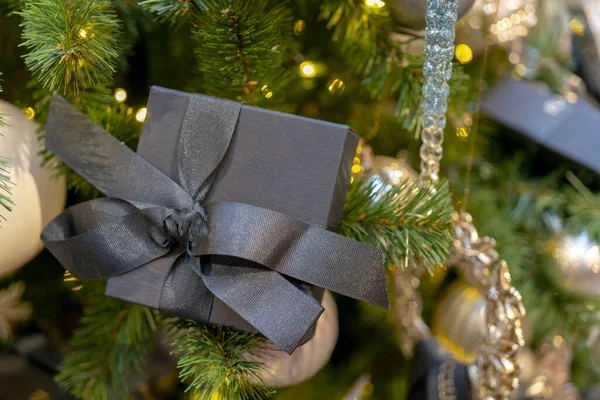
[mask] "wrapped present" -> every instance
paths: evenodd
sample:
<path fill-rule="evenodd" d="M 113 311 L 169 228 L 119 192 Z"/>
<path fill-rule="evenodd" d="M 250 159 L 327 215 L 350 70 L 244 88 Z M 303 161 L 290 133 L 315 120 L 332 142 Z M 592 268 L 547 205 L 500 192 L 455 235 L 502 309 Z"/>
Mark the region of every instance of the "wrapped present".
<path fill-rule="evenodd" d="M 45 227 L 42 237 L 49 249 L 73 275 L 81 279 L 108 279 L 106 295 L 158 309 L 169 314 L 202 322 L 229 326 L 245 331 L 258 331 L 290 354 L 307 336 L 323 309 L 316 297 L 326 288 L 341 294 L 386 307 L 388 303 L 385 274 L 379 250 L 332 232 L 340 223 L 357 137 L 348 127 L 253 107 L 230 101 L 154 87 L 151 92 L 148 111 L 137 153 L 133 152 L 88 119 L 58 95 L 53 98 L 47 125 L 46 147 L 108 196 L 71 207 Z"/>

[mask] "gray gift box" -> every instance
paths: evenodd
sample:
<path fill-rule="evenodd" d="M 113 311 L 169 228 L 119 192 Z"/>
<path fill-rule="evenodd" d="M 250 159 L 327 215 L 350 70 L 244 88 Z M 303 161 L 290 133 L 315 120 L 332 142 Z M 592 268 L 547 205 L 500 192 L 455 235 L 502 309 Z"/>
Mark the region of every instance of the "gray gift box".
<path fill-rule="evenodd" d="M 346 126 L 243 105 L 231 143 L 217 172 L 206 202 L 228 201 L 253 205 L 280 212 L 307 223 L 333 228 L 340 224 L 347 188 L 350 181 L 352 163 L 358 142 L 356 134 Z M 153 87 L 150 94 L 147 114 L 138 148 L 138 154 L 179 184 L 177 169 L 179 142 L 184 117 L 189 101 L 193 96 L 201 101 L 210 97 L 157 87 Z M 160 297 L 173 261 L 165 257 L 164 261 L 136 269 L 108 280 L 106 295 L 153 308 L 159 308 Z M 216 297 L 212 306 L 210 322 L 252 332 L 257 330 Z M 302 283 L 303 288 L 320 301 L 323 289 Z M 194 315 L 186 314 L 178 316 L 194 319 Z M 309 330 L 307 338 L 313 335 Z"/>
<path fill-rule="evenodd" d="M 500 123 L 518 132 L 533 141 L 540 144 L 553 151 L 600 174 L 600 137 L 596 133 L 600 124 L 600 110 L 581 97 L 576 103 L 570 103 L 562 97 L 552 94 L 548 88 L 543 85 L 530 82 L 505 79 L 488 91 L 481 104 L 482 111 Z"/>

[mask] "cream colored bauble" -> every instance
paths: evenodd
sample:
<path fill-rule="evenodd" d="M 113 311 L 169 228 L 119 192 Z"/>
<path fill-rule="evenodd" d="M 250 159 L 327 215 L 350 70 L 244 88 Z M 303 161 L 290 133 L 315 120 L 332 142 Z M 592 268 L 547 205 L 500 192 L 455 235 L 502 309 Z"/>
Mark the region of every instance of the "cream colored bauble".
<path fill-rule="evenodd" d="M 280 388 L 295 385 L 310 378 L 326 365 L 330 358 L 338 338 L 338 314 L 334 299 L 329 292 L 325 290 L 322 303 L 325 310 L 318 320 L 313 338 L 303 345 L 299 347 L 290 355 L 274 347 L 270 347 L 260 354 L 252 357 L 265 365 L 260 374 L 260 378 L 267 387 Z"/>
<path fill-rule="evenodd" d="M 8 126 L 0 127 L 0 155 L 9 159 L 8 174 L 13 184 L 11 197 L 14 203 L 12 212 L 2 212 L 6 220 L 2 222 L 0 230 L 0 278 L 12 272 L 34 258 L 44 248 L 39 236 L 44 226 L 64 209 L 66 200 L 66 185 L 64 177 L 56 178 L 51 170 L 41 167 L 39 153 L 43 146 L 37 139 L 38 124 L 28 119 L 23 111 L 18 108 L 0 100 L 0 112 L 3 116 Z"/>

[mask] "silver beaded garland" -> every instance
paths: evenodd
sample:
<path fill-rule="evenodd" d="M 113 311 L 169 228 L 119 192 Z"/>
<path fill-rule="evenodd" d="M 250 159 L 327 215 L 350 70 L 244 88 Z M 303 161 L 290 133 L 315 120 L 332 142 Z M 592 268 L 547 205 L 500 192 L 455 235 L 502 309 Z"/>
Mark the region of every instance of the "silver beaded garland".
<path fill-rule="evenodd" d="M 426 16 L 427 26 L 425 36 L 425 44 L 424 51 L 427 59 L 424 64 L 423 71 L 425 82 L 422 88 L 423 102 L 421 106 L 423 114 L 422 119 L 422 145 L 420 150 L 421 162 L 421 178 L 426 180 L 437 181 L 439 177 L 439 169 L 442 156 L 442 145 L 444 138 L 444 130 L 446 123 L 447 100 L 450 92 L 448 81 L 452 72 L 452 60 L 454 53 L 454 42 L 455 34 L 454 25 L 457 19 L 458 0 L 429 0 Z"/>

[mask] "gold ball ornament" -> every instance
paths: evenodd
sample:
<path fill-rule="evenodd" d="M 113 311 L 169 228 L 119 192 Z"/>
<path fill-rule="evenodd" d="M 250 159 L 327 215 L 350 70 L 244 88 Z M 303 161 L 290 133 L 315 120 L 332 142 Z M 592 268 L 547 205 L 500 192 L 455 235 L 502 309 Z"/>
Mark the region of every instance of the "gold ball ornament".
<path fill-rule="evenodd" d="M 423 30 L 426 26 L 426 21 L 425 17 L 427 10 L 427 1 L 423 0 L 395 0 L 386 2 L 386 6 L 389 6 L 390 14 L 395 22 L 404 27 L 415 30 Z M 467 13 L 474 4 L 475 0 L 458 0 L 458 7 L 457 14 L 459 19 Z"/>
<path fill-rule="evenodd" d="M 258 375 L 267 387 L 278 388 L 296 385 L 310 378 L 326 365 L 330 358 L 338 338 L 338 314 L 333 296 L 326 290 L 323 297 L 322 304 L 325 310 L 318 320 L 313 338 L 303 345 L 299 347 L 290 355 L 271 345 L 260 354 L 252 356 L 253 359 L 262 362 L 265 368 Z"/>
<path fill-rule="evenodd" d="M 447 350 L 459 361 L 467 364 L 473 362 L 481 345 L 481 341 L 486 329 L 485 315 L 486 309 L 486 300 L 479 292 L 477 288 L 468 285 L 462 281 L 457 281 L 448 288 L 434 313 L 432 332 L 443 346 Z"/>
<path fill-rule="evenodd" d="M 64 209 L 66 200 L 66 183 L 64 177 L 56 178 L 53 171 L 40 165 L 41 160 L 38 154 L 43 147 L 37 136 L 39 125 L 28 117 L 22 110 L 0 99 L 0 111 L 8 125 L 0 128 L 0 156 L 10 159 L 7 174 L 14 185 L 11 185 L 11 198 L 14 204 L 11 212 L 1 211 L 6 220 L 1 222 L 0 235 L 0 278 L 14 271 L 35 257 L 43 248 L 40 236 L 43 227 Z"/>

